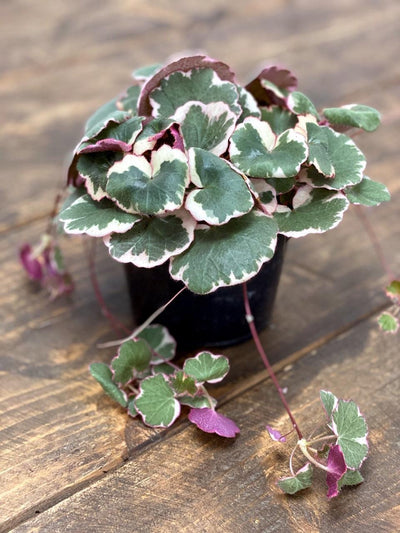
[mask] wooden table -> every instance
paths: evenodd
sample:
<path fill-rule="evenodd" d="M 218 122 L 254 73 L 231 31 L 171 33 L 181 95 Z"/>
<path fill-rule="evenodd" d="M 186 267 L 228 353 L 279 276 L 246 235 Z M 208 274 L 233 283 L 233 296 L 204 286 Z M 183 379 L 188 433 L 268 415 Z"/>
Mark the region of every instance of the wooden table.
<path fill-rule="evenodd" d="M 369 161 L 368 172 L 391 188 L 392 203 L 367 211 L 394 271 L 400 273 L 399 174 L 400 74 L 399 1 L 338 0 L 330 3 L 317 0 L 251 0 L 247 2 L 166 0 L 82 0 L 78 2 L 17 0 L 0 4 L 2 125 L 0 129 L 1 179 L 2 350 L 0 380 L 0 531 L 34 532 L 178 532 L 394 531 L 399 529 L 399 431 L 399 337 L 380 334 L 375 318 L 388 304 L 383 290 L 386 280 L 355 211 L 347 212 L 343 225 L 328 234 L 290 242 L 272 324 L 261 336 L 295 413 L 307 432 L 320 418 L 319 389 L 329 389 L 339 396 L 352 397 L 365 413 L 370 427 L 371 455 L 362 470 L 367 482 L 327 502 L 323 479 L 296 497 L 284 497 L 275 486 L 276 478 L 287 473 L 287 450 L 268 439 L 264 424 L 287 428 L 287 418 L 251 342 L 224 351 L 233 366 L 227 383 L 215 389 L 223 412 L 237 421 L 242 432 L 234 442 L 203 434 L 183 419 L 170 431 L 154 430 L 128 418 L 101 390 L 87 372 L 90 362 L 110 359 L 113 351 L 97 349 L 98 343 L 115 337 L 96 304 L 79 239 L 69 239 L 64 248 L 77 286 L 73 296 L 52 302 L 25 279 L 15 256 L 20 243 L 33 241 L 44 228 L 55 190 L 65 178 L 65 158 L 80 136 L 83 121 L 92 110 L 127 86 L 132 68 L 164 59 L 167 55 L 186 48 L 202 49 L 234 66 L 243 81 L 263 60 L 277 61 L 292 68 L 299 76 L 301 88 L 320 106 L 356 102 L 377 106 L 385 116 L 383 126 L 375 133 L 357 138 Z M 97 270 L 104 297 L 119 319 L 131 325 L 123 271 L 103 253 L 98 257 Z"/>

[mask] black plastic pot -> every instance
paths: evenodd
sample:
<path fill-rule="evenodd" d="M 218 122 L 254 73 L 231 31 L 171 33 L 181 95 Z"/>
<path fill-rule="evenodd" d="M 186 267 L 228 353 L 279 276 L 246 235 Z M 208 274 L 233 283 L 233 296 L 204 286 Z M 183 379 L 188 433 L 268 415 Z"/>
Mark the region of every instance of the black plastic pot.
<path fill-rule="evenodd" d="M 242 285 L 224 287 L 206 295 L 197 295 L 187 290 L 181 293 L 155 321 L 166 326 L 177 341 L 179 353 L 186 352 L 209 346 L 227 346 L 242 342 L 250 338 L 250 333 L 244 310 Z M 168 263 L 152 269 L 138 268 L 131 264 L 125 264 L 134 319 L 137 326 L 145 321 L 153 312 L 164 304 L 177 293 L 183 284 L 172 279 L 168 273 Z M 266 327 L 270 319 L 281 272 L 287 238 L 279 236 L 275 254 L 271 261 L 265 263 L 258 274 L 247 283 L 249 298 L 256 326 L 259 331 Z"/>

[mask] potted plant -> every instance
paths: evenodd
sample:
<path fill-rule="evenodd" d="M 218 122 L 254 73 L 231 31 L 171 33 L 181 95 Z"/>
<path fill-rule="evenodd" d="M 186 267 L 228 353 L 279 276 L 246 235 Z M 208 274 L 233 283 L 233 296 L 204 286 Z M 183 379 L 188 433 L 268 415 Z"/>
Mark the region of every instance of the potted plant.
<path fill-rule="evenodd" d="M 390 198 L 386 187 L 365 176 L 366 158 L 348 134 L 355 130 L 375 131 L 380 121 L 379 112 L 361 104 L 326 109 L 319 113 L 308 97 L 297 91 L 297 79 L 288 70 L 274 66 L 267 67 L 246 86 L 240 86 L 227 64 L 200 55 L 135 70 L 133 85 L 95 112 L 86 123 L 84 135 L 75 149 L 68 176 L 70 194 L 57 216 L 67 234 L 84 234 L 104 241 L 112 258 L 127 265 L 135 316 L 143 325 L 122 342 L 111 364 L 95 363 L 90 370 L 109 395 L 125 407 L 132 416 L 140 415 L 146 424 L 162 427 L 171 425 L 180 413 L 181 404 L 192 408 L 188 418 L 204 430 L 233 438 L 239 430 L 234 423 L 214 410 L 216 403 L 203 384 L 222 380 L 229 368 L 227 358 L 205 351 L 186 359 L 181 369 L 172 362 L 176 346 L 165 325 L 179 338 L 186 349 L 241 340 L 252 334 L 267 367 L 271 370 L 256 333 L 267 323 L 279 277 L 286 240 L 336 228 L 350 204 L 376 205 Z M 354 449 L 341 449 L 337 429 L 350 404 L 337 399 L 329 392 L 321 396 L 334 435 L 323 465 L 330 475 L 330 496 L 337 494 L 338 484 L 348 469 L 357 470 L 367 453 L 365 446 L 354 459 Z M 273 378 L 299 438 L 297 445 L 310 462 L 281 485 L 284 491 L 293 492 L 309 485 L 313 458 L 277 383 Z M 24 263 L 32 273 L 37 272 L 40 253 L 55 249 L 46 242 L 39 253 L 25 248 Z M 366 442 L 366 427 L 363 421 L 361 434 L 353 437 Z M 281 441 L 285 438 L 270 427 L 271 437 Z M 162 325 L 149 325 L 157 314 Z M 167 300 L 175 300 L 167 310 L 163 309 Z"/>

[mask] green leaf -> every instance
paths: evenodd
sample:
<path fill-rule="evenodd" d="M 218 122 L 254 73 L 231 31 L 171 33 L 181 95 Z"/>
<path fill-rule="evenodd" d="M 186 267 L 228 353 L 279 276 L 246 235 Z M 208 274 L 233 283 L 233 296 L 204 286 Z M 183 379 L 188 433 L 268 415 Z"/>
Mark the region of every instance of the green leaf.
<path fill-rule="evenodd" d="M 134 224 L 141 220 L 139 216 L 130 214 L 122 211 L 115 206 L 110 200 L 104 199 L 99 202 L 94 202 L 88 194 L 84 194 L 79 197 L 68 207 L 59 213 L 59 220 L 64 223 L 64 232 L 71 234 L 86 234 L 95 237 L 102 237 L 113 232 L 119 233 L 123 233 L 132 228 Z"/>
<path fill-rule="evenodd" d="M 114 382 L 124 385 L 133 379 L 135 373 L 145 371 L 149 366 L 151 358 L 151 352 L 149 346 L 145 340 L 140 339 L 138 340 L 130 340 L 123 343 L 118 350 L 118 355 L 112 360 L 111 365 L 112 369 L 114 372 Z"/>
<path fill-rule="evenodd" d="M 133 115 L 137 115 L 137 106 L 140 93 L 140 86 L 131 86 L 126 90 L 126 95 L 121 98 L 120 99 L 117 104 L 119 108 L 121 108 L 126 111 Z"/>
<path fill-rule="evenodd" d="M 351 469 L 358 469 L 366 457 L 368 452 L 367 434 L 368 432 L 366 423 L 357 406 L 353 401 L 349 401 L 339 400 L 335 408 L 332 413 L 332 429 L 337 437 L 337 443 L 340 447 L 344 457 L 347 466 Z"/>
<path fill-rule="evenodd" d="M 319 119 L 318 112 L 311 100 L 307 96 L 300 92 L 295 91 L 290 94 L 288 101 L 288 104 L 291 110 L 298 115 L 303 115 L 310 114 L 314 116 L 315 118 Z"/>
<path fill-rule="evenodd" d="M 361 475 L 359 471 L 356 470 L 352 471 L 348 470 L 338 481 L 338 487 L 339 491 L 343 486 L 352 486 L 357 485 L 363 482 L 364 480 L 363 476 Z"/>
<path fill-rule="evenodd" d="M 215 408 L 217 404 L 217 400 L 216 400 L 210 396 L 200 395 L 198 396 L 180 396 L 179 401 L 182 405 L 186 405 L 193 408 Z M 211 401 L 211 406 L 210 404 Z"/>
<path fill-rule="evenodd" d="M 118 387 L 113 381 L 112 378 L 113 376 L 109 366 L 104 363 L 92 363 L 90 366 L 90 371 L 91 375 L 95 378 L 102 387 L 108 396 L 109 396 L 114 400 L 118 402 L 121 406 L 126 407 L 128 403 L 126 394 L 121 390 Z"/>
<path fill-rule="evenodd" d="M 371 180 L 369 177 L 365 176 L 360 183 L 354 186 L 346 188 L 344 192 L 351 203 L 355 204 L 359 204 L 367 206 L 375 206 L 385 201 L 390 201 L 390 193 L 384 184 Z"/>
<path fill-rule="evenodd" d="M 294 177 L 290 177 L 288 178 L 268 178 L 265 180 L 267 184 L 271 185 L 276 191 L 277 194 L 282 194 L 288 192 L 293 189 L 294 186 L 296 181 Z"/>
<path fill-rule="evenodd" d="M 229 139 L 235 127 L 237 116 L 231 110 L 228 105 L 223 102 L 214 102 L 207 104 L 200 102 L 188 102 L 177 109 L 173 117 L 174 121 L 180 124 L 180 129 L 186 150 L 192 147 L 202 148 L 218 156 L 224 153 L 227 149 Z"/>
<path fill-rule="evenodd" d="M 238 93 L 236 87 L 233 83 L 226 81 L 222 81 L 214 70 L 209 68 L 196 69 L 186 72 L 174 72 L 161 80 L 160 85 L 151 92 L 150 97 L 154 117 L 169 117 L 173 115 L 178 108 L 190 101 L 197 101 L 207 104 L 213 102 L 225 102 L 237 116 L 241 114 L 241 109 L 238 103 Z"/>
<path fill-rule="evenodd" d="M 175 210 L 182 206 L 186 186 L 189 182 L 187 159 L 181 150 L 174 149 L 167 145 L 163 145 L 159 150 L 152 152 L 150 162 L 143 156 L 128 154 L 120 161 L 114 164 L 109 171 L 106 191 L 122 209 L 129 212 L 153 215 Z"/>
<path fill-rule="evenodd" d="M 309 148 L 309 156 L 308 160 L 310 164 L 314 165 L 316 172 L 311 168 L 308 173 L 309 182 L 315 187 L 322 187 L 330 189 L 340 190 L 350 185 L 354 185 L 358 183 L 362 180 L 364 171 L 366 166 L 366 161 L 364 155 L 350 138 L 343 134 L 338 133 L 326 126 L 319 126 L 313 123 L 307 123 L 307 128 Z"/>
<path fill-rule="evenodd" d="M 118 98 L 114 98 L 114 99 L 106 103 L 93 113 L 86 123 L 85 128 L 85 132 L 83 140 L 87 140 L 96 136 L 112 122 L 118 124 L 123 122 L 130 117 L 130 113 L 126 111 L 122 111 L 117 108 L 117 104 Z"/>
<path fill-rule="evenodd" d="M 144 423 L 150 426 L 157 427 L 169 427 L 176 419 L 180 413 L 180 404 L 174 397 L 174 392 L 167 382 L 164 376 L 160 374 L 155 376 L 149 377 L 143 380 L 140 388 L 140 392 L 135 401 L 135 406 L 137 410 L 142 416 Z"/>
<path fill-rule="evenodd" d="M 243 87 L 237 85 L 236 88 L 238 92 L 239 96 L 239 104 L 242 110 L 242 113 L 238 119 L 238 123 L 244 122 L 245 118 L 252 116 L 259 118 L 261 117 L 261 113 L 257 103 L 255 99 L 252 94 Z"/>
<path fill-rule="evenodd" d="M 152 77 L 162 66 L 163 65 L 159 63 L 155 63 L 155 64 L 148 65 L 134 70 L 132 74 L 133 78 L 141 81 L 143 80 L 144 81 Z"/>
<path fill-rule="evenodd" d="M 289 237 L 300 237 L 312 233 L 322 233 L 337 226 L 340 222 L 349 204 L 345 196 L 340 193 L 323 189 L 316 189 L 306 186 L 307 188 L 300 188 L 293 199 L 294 210 L 279 205 L 273 216 L 279 227 L 279 232 Z"/>
<path fill-rule="evenodd" d="M 188 250 L 171 261 L 170 273 L 173 278 L 184 282 L 192 292 L 200 294 L 210 293 L 220 287 L 242 283 L 254 276 L 265 262 L 272 258 L 275 250 L 278 227 L 275 221 L 257 210 L 253 210 L 240 218 L 233 219 L 223 226 L 203 227 L 196 230 L 194 242 Z"/>
<path fill-rule="evenodd" d="M 198 187 L 188 194 L 185 204 L 186 209 L 188 209 L 196 220 L 204 221 L 212 225 L 219 225 L 224 224 L 232 218 L 241 216 L 250 211 L 254 204 L 253 198 L 242 175 L 237 172 L 228 162 L 207 151 L 197 148 L 189 150 L 190 171 L 192 183 Z"/>
<path fill-rule="evenodd" d="M 156 364 L 171 360 L 175 357 L 176 349 L 176 342 L 169 332 L 167 328 L 158 324 L 154 324 L 147 327 L 139 333 L 138 338 L 144 339 L 149 345 L 152 348 L 153 352 L 151 363 Z"/>
<path fill-rule="evenodd" d="M 194 233 L 195 221 L 184 212 L 177 212 L 173 215 L 157 218 L 146 218 L 134 225 L 132 229 L 123 234 L 119 234 L 115 233 L 104 238 L 104 242 L 109 249 L 111 256 L 118 261 L 125 263 L 132 263 L 137 266 L 141 267 L 150 268 L 162 264 L 171 257 L 179 254 L 189 247 L 194 237 Z"/>
<path fill-rule="evenodd" d="M 89 140 L 81 143 L 76 150 L 77 153 L 86 152 L 101 151 L 102 143 L 104 144 L 107 140 L 111 139 L 123 143 L 120 148 L 124 151 L 129 151 L 130 147 L 134 142 L 136 138 L 142 130 L 142 125 L 143 117 L 133 117 L 120 124 L 111 123 L 97 135 Z M 107 151 L 106 147 L 103 151 Z"/>
<path fill-rule="evenodd" d="M 250 176 L 267 178 L 276 177 L 289 177 L 294 176 L 299 172 L 301 164 L 306 160 L 308 153 L 306 142 L 303 136 L 293 130 L 287 130 L 277 137 L 268 123 L 251 117 L 237 127 L 231 138 L 230 151 L 231 160 L 241 171 Z"/>
<path fill-rule="evenodd" d="M 297 472 L 295 476 L 288 477 L 278 480 L 278 485 L 281 490 L 287 494 L 294 494 L 299 491 L 307 488 L 311 486 L 312 482 L 313 466 L 309 463 L 308 463 Z"/>
<path fill-rule="evenodd" d="M 79 173 L 85 180 L 87 191 L 94 200 L 100 200 L 108 196 L 106 189 L 108 172 L 115 162 L 120 160 L 123 156 L 122 152 L 114 152 L 109 151 L 105 152 L 83 154 L 79 155 L 77 162 L 77 169 Z"/>
<path fill-rule="evenodd" d="M 127 405 L 128 410 L 128 414 L 133 417 L 139 416 L 137 415 L 139 414 L 137 411 L 135 405 L 135 397 L 132 396 L 128 401 L 128 407 Z"/>
<path fill-rule="evenodd" d="M 220 381 L 225 377 L 229 370 L 229 361 L 225 356 L 219 355 L 215 355 L 206 351 L 198 354 L 195 357 L 186 359 L 183 368 L 184 372 L 189 376 L 195 379 L 199 383 L 207 382 L 212 383 L 216 383 Z"/>
<path fill-rule="evenodd" d="M 282 133 L 288 129 L 294 128 L 297 122 L 297 118 L 294 114 L 287 110 L 278 106 L 271 106 L 270 108 L 261 108 L 261 120 L 266 122 L 270 125 L 273 132 L 278 135 Z"/>
<path fill-rule="evenodd" d="M 174 390 L 178 394 L 185 394 L 194 395 L 197 391 L 197 387 L 195 381 L 192 377 L 188 376 L 182 371 L 178 371 L 171 379 L 171 384 Z"/>
<path fill-rule="evenodd" d="M 171 375 L 175 373 L 176 369 L 175 367 L 167 363 L 159 363 L 161 364 L 157 364 L 152 367 L 152 371 L 154 375 L 159 374 Z"/>
<path fill-rule="evenodd" d="M 400 280 L 393 280 L 385 289 L 387 295 L 391 298 L 397 299 L 398 296 L 400 296 Z"/>
<path fill-rule="evenodd" d="M 332 412 L 334 408 L 337 404 L 338 400 L 331 392 L 323 390 L 321 390 L 320 393 L 320 398 L 329 419 L 331 418 Z"/>
<path fill-rule="evenodd" d="M 324 108 L 323 113 L 330 123 L 336 125 L 341 125 L 361 128 L 369 132 L 374 131 L 380 125 L 380 113 L 372 107 L 356 104 L 352 104 L 336 108 Z"/>
<path fill-rule="evenodd" d="M 397 318 L 390 313 L 386 312 L 380 315 L 378 319 L 378 323 L 382 331 L 392 333 L 397 333 L 397 332 L 399 328 L 399 322 Z"/>

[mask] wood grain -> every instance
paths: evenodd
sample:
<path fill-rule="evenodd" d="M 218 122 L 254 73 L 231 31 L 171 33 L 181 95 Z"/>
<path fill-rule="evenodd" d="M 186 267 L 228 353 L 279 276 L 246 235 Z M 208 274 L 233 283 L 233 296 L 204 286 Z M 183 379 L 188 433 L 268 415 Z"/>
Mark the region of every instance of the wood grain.
<path fill-rule="evenodd" d="M 395 0 L 339 0 L 334 3 L 283 0 L 242 2 L 177 0 L 173 6 L 165 0 L 130 0 L 35 3 L 24 0 L 0 3 L 0 16 L 5 30 L 0 33 L 0 46 L 8 51 L 0 59 L 0 95 L 3 122 L 0 131 L 1 179 L 0 260 L 4 282 L 0 286 L 2 354 L 0 364 L 0 531 L 6 531 L 63 500 L 62 504 L 25 526 L 26 530 L 53 531 L 52 522 L 63 531 L 99 530 L 91 515 L 97 504 L 103 531 L 125 530 L 130 518 L 125 506 L 125 489 L 137 498 L 143 521 L 138 530 L 168 530 L 231 531 L 332 530 L 337 519 L 346 531 L 364 530 L 373 512 L 374 530 L 390 531 L 396 520 L 391 510 L 396 504 L 395 483 L 389 460 L 393 454 L 394 430 L 388 426 L 394 398 L 386 369 L 395 365 L 394 338 L 377 338 L 366 318 L 387 304 L 382 290 L 385 280 L 355 212 L 347 212 L 344 224 L 328 234 L 290 242 L 272 326 L 261 335 L 270 357 L 281 368 L 285 363 L 294 362 L 297 377 L 284 373 L 294 405 L 308 406 L 313 414 L 316 404 L 314 387 L 328 386 L 317 377 L 326 375 L 327 383 L 337 382 L 337 394 L 353 390 L 371 411 L 373 420 L 382 412 L 387 443 L 379 440 L 379 427 L 374 426 L 373 443 L 382 454 L 374 455 L 368 468 L 375 474 L 378 465 L 377 486 L 381 501 L 375 501 L 366 485 L 351 493 L 350 503 L 326 506 L 314 494 L 288 501 L 269 489 L 272 466 L 283 459 L 265 441 L 260 411 L 283 423 L 275 396 L 263 382 L 266 374 L 251 343 L 225 350 L 232 364 L 229 381 L 215 390 L 229 412 L 244 425 L 242 437 L 233 445 L 200 435 L 183 422 L 172 432 L 153 431 L 132 420 L 104 396 L 86 369 L 93 360 L 110 360 L 111 351 L 99 351 L 96 344 L 115 336 L 96 305 L 79 239 L 67 240 L 64 249 L 78 288 L 72 297 L 51 303 L 26 280 L 16 260 L 16 251 L 21 242 L 33 242 L 42 229 L 57 186 L 65 180 L 65 156 L 79 137 L 83 121 L 92 110 L 130 83 L 129 68 L 157 61 L 183 48 L 203 48 L 233 65 L 243 80 L 264 58 L 291 66 L 301 79 L 300 89 L 310 94 L 319 106 L 357 101 L 380 108 L 385 120 L 379 132 L 357 138 L 369 161 L 368 175 L 387 183 L 394 196 L 389 206 L 368 210 L 394 271 L 400 271 L 398 214 L 400 201 L 398 134 L 400 118 L 399 5 Z M 102 249 L 98 258 L 98 275 L 107 303 L 123 322 L 130 324 L 129 306 L 122 270 Z M 349 354 L 376 356 L 386 349 L 378 376 L 370 363 L 360 373 Z M 110 500 L 121 512 L 121 521 L 106 520 L 102 511 Z M 90 500 L 85 518 L 79 494 L 92 494 L 91 484 L 100 501 Z M 345 332 L 343 353 L 333 355 L 332 349 L 340 332 Z M 321 359 L 303 355 L 312 350 L 329 354 L 327 366 Z M 145 523 L 146 507 L 151 504 L 155 511 L 154 523 Z M 71 526 L 61 518 L 71 500 Z M 160 498 L 154 500 L 153 480 L 160 484 Z M 367 378 L 367 370 L 376 382 L 375 397 Z M 109 477 L 112 499 L 98 487 L 107 487 Z M 170 456 L 177 469 L 170 480 Z M 126 469 L 121 467 L 130 456 L 136 458 Z M 182 505 L 182 515 L 176 517 L 175 506 Z M 393 492 L 383 494 L 385 482 Z M 206 455 L 199 460 L 199 447 Z"/>
<path fill-rule="evenodd" d="M 323 424 L 324 417 L 318 399 L 318 390 L 331 387 L 337 395 L 351 395 L 363 409 L 368 419 L 371 444 L 370 456 L 362 470 L 367 482 L 357 488 L 343 490 L 344 494 L 331 502 L 326 500 L 324 477 L 316 475 L 316 486 L 293 498 L 284 497 L 275 486 L 276 478 L 287 473 L 288 449 L 269 440 L 264 428 L 266 422 L 284 430 L 289 425 L 270 382 L 265 381 L 222 409 L 224 413 L 237 421 L 243 431 L 234 442 L 202 434 L 192 426 L 161 442 L 155 447 L 134 456 L 128 463 L 117 471 L 16 529 L 17 533 L 41 531 L 61 532 L 82 530 L 87 531 L 182 531 L 223 532 L 237 530 L 245 532 L 264 531 L 328 532 L 339 529 L 352 532 L 371 531 L 395 531 L 399 516 L 395 509 L 399 495 L 399 483 L 395 467 L 397 452 L 393 442 L 400 423 L 396 414 L 399 397 L 399 369 L 393 369 L 393 358 L 398 352 L 398 344 L 394 336 L 382 338 L 376 331 L 374 321 L 368 321 L 324 346 L 316 353 L 310 353 L 281 376 L 282 385 L 288 388 L 288 401 L 295 406 L 295 415 L 307 435 L 318 421 Z"/>
<path fill-rule="evenodd" d="M 82 249 L 76 240 L 68 242 L 68 255 L 78 280 L 78 289 L 71 302 L 60 301 L 49 305 L 44 294 L 26 294 L 27 286 L 12 253 L 2 263 L 10 281 L 0 297 L 4 304 L 4 353 L 0 378 L 1 402 L 0 435 L 4 448 L 0 455 L 1 491 L 6 497 L 0 507 L 4 526 L 15 523 L 32 515 L 35 509 L 44 509 L 117 466 L 138 448 L 159 438 L 161 433 L 130 420 L 104 396 L 88 374 L 87 366 L 95 360 L 110 360 L 112 351 L 100 352 L 95 345 L 112 334 L 99 313 L 81 257 Z M 381 289 L 384 281 L 367 240 L 359 238 L 353 227 L 359 221 L 349 212 L 349 218 L 337 230 L 326 235 L 323 245 L 319 238 L 290 242 L 272 328 L 262 334 L 262 338 L 272 361 L 278 361 L 316 342 L 323 344 L 328 336 L 334 336 L 342 329 L 387 303 Z M 248 380 L 263 368 L 251 343 L 225 350 L 232 364 L 229 382 L 217 388 L 216 393 L 221 398 L 235 396 L 235 389 L 251 386 Z M 116 264 L 104 257 L 99 273 L 106 297 L 113 309 L 119 308 L 121 318 L 127 320 L 129 315 L 127 298 L 120 300 L 125 284 Z M 394 202 L 385 210 L 377 210 L 378 229 L 382 229 L 383 244 L 390 250 L 399 239 L 398 229 L 393 233 L 397 212 Z M 26 235 L 25 229 L 10 237 L 9 250 L 15 249 L 15 239 Z"/>

